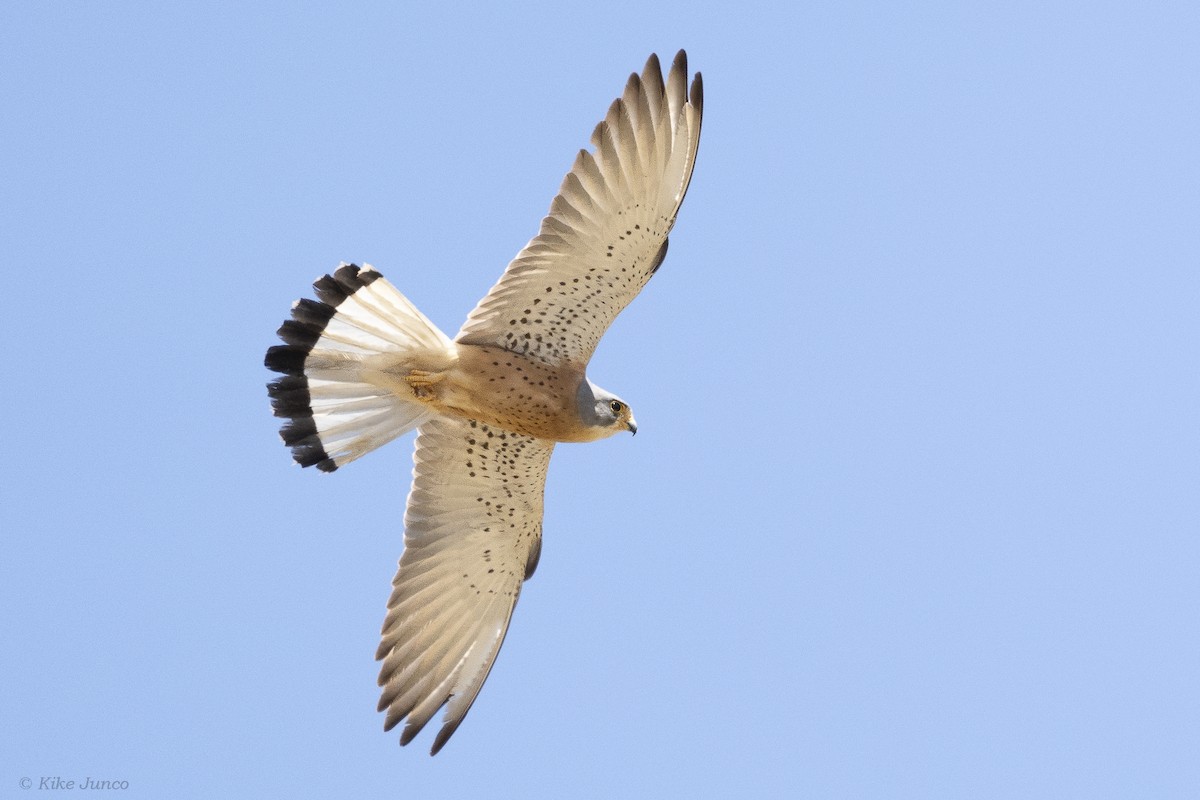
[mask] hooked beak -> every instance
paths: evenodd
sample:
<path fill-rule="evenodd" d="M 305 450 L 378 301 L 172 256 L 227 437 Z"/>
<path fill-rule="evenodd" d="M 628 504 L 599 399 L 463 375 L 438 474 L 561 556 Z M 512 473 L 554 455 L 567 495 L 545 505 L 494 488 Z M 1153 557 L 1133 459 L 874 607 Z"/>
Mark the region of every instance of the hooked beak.
<path fill-rule="evenodd" d="M 637 426 L 636 421 L 631 417 L 627 424 L 627 427 L 631 434 L 636 435 L 637 431 Z"/>

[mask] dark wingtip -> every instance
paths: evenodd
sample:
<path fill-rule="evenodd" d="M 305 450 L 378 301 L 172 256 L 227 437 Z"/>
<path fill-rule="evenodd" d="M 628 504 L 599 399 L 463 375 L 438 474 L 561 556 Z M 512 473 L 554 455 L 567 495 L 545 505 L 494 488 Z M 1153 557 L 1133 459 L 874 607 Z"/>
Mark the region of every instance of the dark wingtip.
<path fill-rule="evenodd" d="M 633 72 L 628 77 L 626 85 L 626 92 L 632 91 L 640 91 L 642 83 L 641 77 L 637 72 Z"/>
<path fill-rule="evenodd" d="M 440 730 L 436 736 L 430 751 L 430 756 L 435 756 L 445 745 L 456 730 L 462 720 L 461 716 L 458 720 L 454 720 L 445 724 Z"/>
<path fill-rule="evenodd" d="M 400 736 L 399 740 L 400 746 L 405 746 L 412 742 L 414 738 L 418 735 L 423 728 L 425 724 L 415 725 L 410 722 L 406 724 Z"/>
<path fill-rule="evenodd" d="M 680 49 L 675 56 L 672 63 L 671 72 L 678 70 L 686 77 L 687 69 L 687 55 L 685 50 Z"/>
<path fill-rule="evenodd" d="M 657 73 L 661 77 L 661 67 L 659 59 L 656 53 L 651 53 L 646 62 L 643 69 L 643 75 Z"/>
<path fill-rule="evenodd" d="M 533 542 L 527 557 L 524 574 L 524 579 L 527 580 L 533 576 L 537 568 L 540 559 L 542 544 L 541 536 L 538 536 Z"/>
<path fill-rule="evenodd" d="M 658 271 L 665 259 L 668 251 L 669 242 L 669 238 L 664 238 L 663 243 L 654 259 L 650 270 L 650 274 L 653 275 Z"/>

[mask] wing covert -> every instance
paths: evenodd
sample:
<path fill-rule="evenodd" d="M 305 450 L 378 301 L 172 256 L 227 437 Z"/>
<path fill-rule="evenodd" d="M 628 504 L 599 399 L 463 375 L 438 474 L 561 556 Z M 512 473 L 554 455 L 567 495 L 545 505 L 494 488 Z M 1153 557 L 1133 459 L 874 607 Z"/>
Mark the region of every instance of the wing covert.
<path fill-rule="evenodd" d="M 688 89 L 686 54 L 678 52 L 664 85 L 658 58 L 652 54 L 641 76 L 631 75 L 622 96 L 614 101 L 592 135 L 593 152 L 581 150 L 555 197 L 538 233 L 508 266 L 498 282 L 471 313 L 456 339 L 459 343 L 495 346 L 533 355 L 553 364 L 569 362 L 585 366 L 611 322 L 644 287 L 665 256 L 667 239 L 691 179 L 699 138 L 702 113 L 702 81 L 699 72 Z"/>

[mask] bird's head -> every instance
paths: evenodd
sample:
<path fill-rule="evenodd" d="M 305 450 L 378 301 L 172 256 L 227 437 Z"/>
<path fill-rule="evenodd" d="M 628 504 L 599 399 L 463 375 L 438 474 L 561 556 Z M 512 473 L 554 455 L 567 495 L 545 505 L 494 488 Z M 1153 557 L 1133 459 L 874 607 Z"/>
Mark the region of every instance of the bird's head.
<path fill-rule="evenodd" d="M 595 385 L 585 378 L 581 384 L 577 394 L 578 409 L 580 417 L 587 426 L 595 430 L 595 439 L 605 438 L 626 430 L 636 435 L 637 425 L 629 405 L 613 394 Z"/>

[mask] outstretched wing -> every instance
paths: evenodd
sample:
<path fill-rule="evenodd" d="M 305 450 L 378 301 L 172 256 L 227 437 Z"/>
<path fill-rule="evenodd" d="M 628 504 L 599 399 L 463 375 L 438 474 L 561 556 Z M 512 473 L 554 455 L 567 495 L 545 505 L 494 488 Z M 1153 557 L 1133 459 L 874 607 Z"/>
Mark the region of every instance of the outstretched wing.
<path fill-rule="evenodd" d="M 472 420 L 436 418 L 421 425 L 414 452 L 414 479 L 405 517 L 404 550 L 393 585 L 377 657 L 383 661 L 378 683 L 383 688 L 378 710 L 387 710 L 385 731 L 407 718 L 399 743 L 408 744 L 444 704 L 448 710 L 430 753 L 437 753 L 463 720 L 491 669 L 504 638 L 524 579 L 532 575 L 540 551 L 545 475 L 554 443 L 502 430 Z"/>
<path fill-rule="evenodd" d="M 650 57 L 641 76 L 631 74 L 622 97 L 615 100 L 591 137 L 596 152 L 580 151 L 537 235 L 510 264 L 497 284 L 472 312 L 456 338 L 459 343 L 500 346 L 557 364 L 569 361 L 585 367 L 603 333 L 654 274 L 666 253 L 668 236 L 691 179 L 697 149 L 702 117 L 702 77 L 697 73 L 688 91 L 686 54 L 680 50 L 664 84 L 657 56 Z"/>

